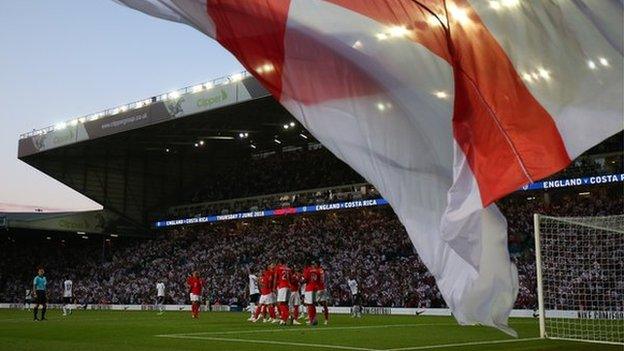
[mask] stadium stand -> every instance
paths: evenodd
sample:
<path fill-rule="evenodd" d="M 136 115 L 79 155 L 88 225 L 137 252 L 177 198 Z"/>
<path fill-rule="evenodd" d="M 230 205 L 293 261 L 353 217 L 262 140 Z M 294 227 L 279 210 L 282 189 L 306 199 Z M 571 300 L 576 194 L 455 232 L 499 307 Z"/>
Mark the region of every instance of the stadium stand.
<path fill-rule="evenodd" d="M 359 276 L 367 304 L 371 306 L 424 307 L 444 307 L 444 303 L 435 286 L 434 279 L 419 260 L 404 229 L 390 208 L 386 206 L 378 208 L 336 211 L 316 214 L 288 216 L 175 227 L 165 230 L 152 240 L 91 236 L 87 241 L 75 235 L 46 240 L 40 236 L 6 236 L 2 238 L 5 255 L 0 260 L 0 301 L 20 301 L 34 266 L 43 265 L 47 268 L 52 300 L 60 300 L 61 282 L 69 276 L 75 283 L 76 295 L 80 303 L 153 304 L 155 281 L 163 278 L 168 288 L 167 302 L 179 304 L 187 302 L 183 277 L 191 270 L 198 269 L 208 278 L 211 302 L 220 304 L 243 305 L 247 302 L 246 285 L 247 268 L 256 271 L 275 259 L 276 252 L 285 247 L 291 254 L 287 262 L 300 267 L 308 256 L 319 258 L 328 268 L 333 305 L 347 305 L 349 300 L 346 278 L 353 271 Z M 509 221 L 509 249 L 518 267 L 521 285 L 516 308 L 532 308 L 536 305 L 532 214 L 536 212 L 552 215 L 602 215 L 622 213 L 624 207 L 621 183 L 591 186 L 591 192 L 576 187 L 546 192 L 518 192 L 498 203 Z M 592 164 L 592 172 L 616 172 L 618 163 L 608 160 Z M 270 159 L 271 166 L 261 170 L 278 169 L 273 161 L 289 159 Z M 258 202 L 266 204 L 261 196 Z M 236 184 L 234 175 L 230 181 Z M 32 246 L 29 242 L 41 243 Z"/>
<path fill-rule="evenodd" d="M 2 256 L 0 260 L 0 301 L 21 302 L 36 266 L 46 266 L 51 301 L 60 301 L 62 280 L 72 278 L 79 303 L 153 304 L 155 282 L 162 278 L 167 286 L 167 303 L 187 303 L 184 278 L 194 268 L 208 279 L 211 303 L 246 305 L 247 269 L 257 271 L 274 259 L 279 248 L 288 248 L 288 263 L 300 267 L 308 255 L 321 260 L 329 273 L 329 287 L 333 305 L 345 305 L 350 300 L 345 278 L 353 271 L 358 276 L 367 306 L 444 307 L 444 303 L 429 272 L 420 261 L 404 229 L 389 206 L 199 224 L 155 229 L 157 221 L 315 204 L 381 197 L 374 187 L 327 150 L 265 91 L 254 78 L 246 76 L 183 89 L 176 96 L 162 95 L 22 135 L 19 142 L 19 159 L 97 202 L 121 220 L 104 222 L 102 232 L 91 234 L 1 231 Z M 509 221 L 509 248 L 520 275 L 520 292 L 515 306 L 530 309 L 536 306 L 532 213 L 537 212 L 556 216 L 622 214 L 622 187 L 620 183 L 532 189 L 516 192 L 498 203 Z M 552 180 L 623 173 L 621 132 L 579 157 L 572 166 L 548 179 Z"/>

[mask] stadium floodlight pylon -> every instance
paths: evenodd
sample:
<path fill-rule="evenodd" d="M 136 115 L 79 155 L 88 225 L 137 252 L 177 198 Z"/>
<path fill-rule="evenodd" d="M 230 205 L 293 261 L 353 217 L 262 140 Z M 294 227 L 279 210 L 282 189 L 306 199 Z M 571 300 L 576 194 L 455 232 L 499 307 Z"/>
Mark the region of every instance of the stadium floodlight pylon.
<path fill-rule="evenodd" d="M 597 217 L 552 217 L 534 214 L 536 269 L 540 332 L 540 337 L 546 338 L 614 344 L 624 344 L 624 215 Z"/>

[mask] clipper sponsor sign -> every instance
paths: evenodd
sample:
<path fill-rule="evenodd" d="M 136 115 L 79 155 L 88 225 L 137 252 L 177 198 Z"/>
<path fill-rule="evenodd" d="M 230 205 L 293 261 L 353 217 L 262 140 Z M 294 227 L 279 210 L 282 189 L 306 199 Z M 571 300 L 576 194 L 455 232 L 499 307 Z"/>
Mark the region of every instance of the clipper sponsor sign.
<path fill-rule="evenodd" d="M 113 223 L 119 219 L 118 215 L 109 211 L 103 210 L 97 210 L 95 211 L 73 212 L 49 213 L 7 213 L 6 216 L 12 228 L 16 228 L 73 232 L 103 233 L 109 224 Z"/>
<path fill-rule="evenodd" d="M 241 81 L 217 86 L 197 92 L 184 94 L 177 98 L 154 102 L 144 107 L 129 110 L 95 120 L 66 126 L 65 128 L 19 140 L 18 156 L 21 157 L 81 141 L 110 135 L 135 129 L 173 119 L 183 117 L 253 99 L 268 96 L 268 92 L 261 86 L 255 78 L 248 78 Z"/>
<path fill-rule="evenodd" d="M 21 139 L 19 142 L 19 154 L 20 156 L 39 152 L 52 149 L 88 139 L 88 135 L 83 124 L 78 124 L 76 125 L 69 125 L 64 128 L 43 134 L 37 135 L 27 139 Z"/>
<path fill-rule="evenodd" d="M 165 104 L 170 115 L 174 118 L 194 114 L 203 111 L 217 108 L 233 104 L 241 100 L 247 100 L 252 98 L 242 84 L 229 84 L 205 90 L 192 94 L 186 94 L 176 99 L 168 100 Z"/>

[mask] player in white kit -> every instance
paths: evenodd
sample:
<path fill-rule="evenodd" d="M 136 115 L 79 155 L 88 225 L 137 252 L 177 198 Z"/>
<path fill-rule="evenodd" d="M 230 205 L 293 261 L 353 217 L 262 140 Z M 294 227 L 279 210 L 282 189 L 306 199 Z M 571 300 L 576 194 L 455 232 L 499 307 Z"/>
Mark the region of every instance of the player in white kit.
<path fill-rule="evenodd" d="M 299 313 L 300 318 L 305 319 L 303 320 L 307 319 L 307 309 L 304 304 L 300 304 L 300 315 Z M 299 294 L 300 296 L 300 301 L 302 301 L 305 294 L 306 285 L 305 280 L 302 284 L 301 282 Z"/>
<path fill-rule="evenodd" d="M 62 309 L 63 311 L 63 316 L 72 315 L 73 283 L 70 279 L 68 279 L 63 282 L 63 305 Z"/>
<path fill-rule="evenodd" d="M 253 321 L 257 303 L 258 303 L 260 295 L 260 291 L 258 285 L 258 277 L 254 274 L 250 272 L 248 276 L 249 280 L 249 303 L 248 310 L 251 314 L 247 321 Z"/>
<path fill-rule="evenodd" d="M 157 295 L 156 304 L 159 311 L 158 315 L 162 315 L 164 312 L 165 289 L 165 284 L 161 281 L 158 281 L 156 285 Z"/>
<path fill-rule="evenodd" d="M 357 317 L 361 319 L 362 315 L 361 296 L 359 290 L 358 283 L 354 278 L 350 278 L 346 281 L 350 290 L 352 298 L 352 302 L 351 317 Z"/>
<path fill-rule="evenodd" d="M 31 290 L 27 289 L 25 291 L 24 305 L 24 309 L 26 309 L 29 311 L 30 311 L 32 300 L 32 295 Z"/>

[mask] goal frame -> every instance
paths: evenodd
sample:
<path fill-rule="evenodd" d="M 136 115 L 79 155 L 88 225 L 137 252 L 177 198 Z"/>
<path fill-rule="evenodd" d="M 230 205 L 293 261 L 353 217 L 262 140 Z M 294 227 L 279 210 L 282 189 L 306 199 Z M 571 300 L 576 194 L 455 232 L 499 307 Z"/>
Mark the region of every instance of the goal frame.
<path fill-rule="evenodd" d="M 542 262 L 541 247 L 541 240 L 540 218 L 558 218 L 539 214 L 535 212 L 533 218 L 534 222 L 535 259 L 536 269 L 537 289 L 538 311 L 540 338 L 545 339 L 562 340 L 580 342 L 616 345 L 624 345 L 624 342 L 618 342 L 598 340 L 592 340 L 576 338 L 572 338 L 548 336 L 546 332 L 546 322 L 544 301 L 543 288 Z M 577 223 L 580 225 L 591 227 L 591 225 Z"/>

